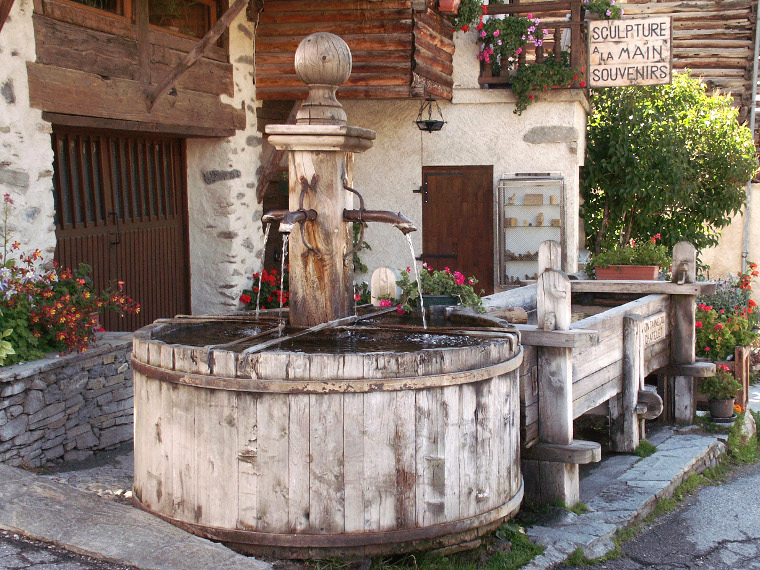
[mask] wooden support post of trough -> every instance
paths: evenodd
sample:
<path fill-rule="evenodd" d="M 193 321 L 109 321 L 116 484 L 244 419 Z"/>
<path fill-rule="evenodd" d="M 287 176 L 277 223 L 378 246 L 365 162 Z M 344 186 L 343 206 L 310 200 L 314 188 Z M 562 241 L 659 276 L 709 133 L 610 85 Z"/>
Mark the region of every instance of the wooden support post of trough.
<path fill-rule="evenodd" d="M 638 396 L 644 385 L 643 371 L 644 365 L 644 347 L 642 329 L 643 318 L 638 315 L 626 315 L 623 320 L 623 381 L 622 392 L 609 400 L 611 426 L 610 430 L 612 450 L 618 452 L 633 452 L 639 444 L 641 436 L 641 427 L 637 413 Z"/>
<path fill-rule="evenodd" d="M 695 321 L 696 295 L 676 295 L 671 296 L 671 331 L 670 364 L 678 365 L 691 364 L 695 363 Z M 687 425 L 693 423 L 696 412 L 696 382 L 692 376 L 678 375 L 673 377 L 673 402 L 674 418 L 677 423 Z M 693 245 L 687 242 L 680 242 L 673 248 L 673 272 L 672 281 L 676 283 L 693 283 L 696 279 L 696 251 Z"/>
<path fill-rule="evenodd" d="M 539 423 L 538 427 L 540 444 L 567 446 L 573 444 L 572 375 L 572 349 L 563 347 L 537 347 L 538 357 Z M 578 464 L 555 461 L 539 461 L 527 460 L 524 465 L 525 469 L 526 490 L 537 503 L 546 504 L 559 501 L 567 505 L 575 505 L 579 500 L 579 477 Z M 547 269 L 540 274 L 537 286 L 537 313 L 539 326 L 545 330 L 569 330 L 571 323 L 571 292 L 569 279 L 563 272 L 552 269 Z M 539 251 L 539 259 L 546 259 L 542 267 L 549 268 L 557 257 L 551 254 L 551 245 L 545 242 Z M 544 249 L 546 257 L 540 254 Z"/>

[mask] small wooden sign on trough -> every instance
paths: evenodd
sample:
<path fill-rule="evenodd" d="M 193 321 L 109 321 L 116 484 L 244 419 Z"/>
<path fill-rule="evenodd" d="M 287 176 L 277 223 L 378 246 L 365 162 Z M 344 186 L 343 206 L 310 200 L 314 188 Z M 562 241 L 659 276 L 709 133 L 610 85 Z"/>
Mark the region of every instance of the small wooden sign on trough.
<path fill-rule="evenodd" d="M 671 54 L 671 16 L 659 16 L 657 17 L 635 18 L 619 20 L 593 20 L 589 22 L 588 49 L 589 87 L 617 87 L 639 85 L 658 85 L 670 83 L 672 63 Z"/>

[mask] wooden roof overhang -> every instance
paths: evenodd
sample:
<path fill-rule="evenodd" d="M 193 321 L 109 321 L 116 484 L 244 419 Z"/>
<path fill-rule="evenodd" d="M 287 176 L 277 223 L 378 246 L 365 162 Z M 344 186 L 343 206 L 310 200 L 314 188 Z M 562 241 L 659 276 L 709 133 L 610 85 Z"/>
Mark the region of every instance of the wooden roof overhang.
<path fill-rule="evenodd" d="M 322 31 L 334 33 L 345 40 L 352 52 L 353 70 L 349 80 L 337 90 L 339 99 L 364 98 L 378 99 L 419 97 L 427 95 L 450 100 L 452 96 L 453 55 L 454 51 L 453 27 L 435 8 L 435 0 L 320 0 L 309 2 L 298 0 L 268 0 L 259 4 L 258 22 L 255 45 L 255 79 L 257 98 L 264 100 L 292 100 L 305 98 L 308 90 L 295 74 L 294 54 L 302 39 L 315 32 Z"/>

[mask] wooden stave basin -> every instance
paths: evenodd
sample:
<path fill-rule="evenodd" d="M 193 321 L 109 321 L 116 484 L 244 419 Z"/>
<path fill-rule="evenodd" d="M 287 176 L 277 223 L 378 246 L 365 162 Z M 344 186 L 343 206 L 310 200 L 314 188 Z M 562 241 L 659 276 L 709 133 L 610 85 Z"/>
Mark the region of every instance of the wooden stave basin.
<path fill-rule="evenodd" d="M 132 363 L 134 372 L 135 444 L 134 504 L 180 527 L 244 553 L 287 558 L 322 558 L 336 556 L 369 556 L 443 547 L 474 540 L 517 513 L 524 492 L 519 460 L 519 411 L 518 370 L 523 358 L 516 334 L 487 340 L 477 347 L 428 349 L 410 353 L 310 354 L 276 351 L 245 355 L 228 351 L 167 344 L 152 338 L 153 332 L 168 325 L 153 324 L 135 333 Z"/>

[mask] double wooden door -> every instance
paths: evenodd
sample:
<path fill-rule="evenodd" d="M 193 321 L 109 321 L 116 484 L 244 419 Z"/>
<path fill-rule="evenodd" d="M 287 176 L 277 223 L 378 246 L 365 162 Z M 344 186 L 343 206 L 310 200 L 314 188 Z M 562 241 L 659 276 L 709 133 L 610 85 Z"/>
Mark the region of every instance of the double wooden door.
<path fill-rule="evenodd" d="M 54 127 L 53 136 L 54 159 L 55 217 L 57 244 L 55 258 L 63 267 L 77 268 L 83 262 L 93 267 L 93 283 L 98 290 L 123 280 L 125 292 L 142 305 L 140 313 L 121 318 L 111 313 L 101 314 L 101 321 L 107 330 L 134 330 L 159 318 L 190 312 L 190 302 L 185 171 L 183 143 L 181 139 L 147 135 L 122 134 Z"/>
<path fill-rule="evenodd" d="M 478 280 L 476 291 L 484 289 L 487 295 L 494 292 L 493 188 L 493 166 L 457 166 L 453 167 L 424 167 L 422 192 L 423 248 L 422 259 L 435 269 L 447 267 L 461 272 L 467 277 L 474 275 Z"/>

